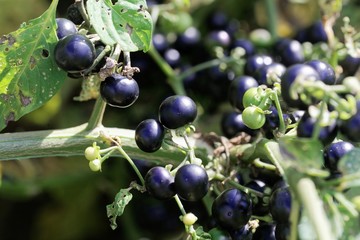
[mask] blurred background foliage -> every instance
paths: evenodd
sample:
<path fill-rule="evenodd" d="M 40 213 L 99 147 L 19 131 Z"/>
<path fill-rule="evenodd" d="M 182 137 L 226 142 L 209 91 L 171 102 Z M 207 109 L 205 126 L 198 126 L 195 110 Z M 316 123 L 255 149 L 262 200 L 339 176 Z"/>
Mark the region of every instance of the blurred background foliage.
<path fill-rule="evenodd" d="M 106 204 L 111 203 L 117 191 L 127 186 L 134 176 L 126 162 L 121 159 L 108 159 L 104 165 L 102 174 L 89 171 L 87 159 L 70 157 L 68 158 L 52 158 L 2 162 L 2 185 L 0 189 L 0 239 L 69 240 L 115 239 L 134 240 L 145 236 L 149 239 L 176 239 L 181 235 L 182 225 L 178 218 L 179 212 L 173 202 L 162 203 L 148 197 L 144 194 L 136 194 L 124 214 L 119 220 L 119 228 L 114 231 L 110 228 L 105 209 Z M 81 79 L 68 79 L 60 92 L 41 108 L 25 116 L 17 122 L 13 122 L 2 132 L 14 132 L 47 129 L 65 128 L 85 123 L 90 116 L 94 101 L 79 102 L 72 99 L 80 93 Z M 160 103 L 165 97 L 174 93 L 167 84 L 165 76 L 145 53 L 135 53 L 133 64 L 140 67 L 145 63 L 148 71 L 135 77 L 140 86 L 141 92 L 138 101 L 129 109 L 116 109 L 108 107 L 104 119 L 104 125 L 134 129 L 139 122 L 146 118 L 155 117 Z M 268 21 L 265 1 L 213 0 L 193 0 L 189 15 L 186 11 L 188 23 L 198 27 L 202 31 L 206 31 L 206 27 L 209 22 L 208 16 L 215 12 L 224 13 L 227 18 L 233 20 L 239 34 L 245 36 L 254 28 L 267 28 Z M 297 30 L 309 25 L 319 18 L 318 1 L 294 0 L 277 0 L 277 7 L 277 35 L 285 37 L 294 35 Z M 47 0 L 0 0 L 0 35 L 16 30 L 21 23 L 38 16 L 47 9 L 51 1 Z M 201 131 L 220 133 L 220 120 L 222 113 L 229 109 L 226 99 L 214 100 L 208 95 L 197 96 L 196 93 L 192 93 L 201 104 L 202 110 L 196 124 Z M 353 25 L 359 22 L 360 0 L 344 1 L 342 16 L 350 16 Z M 65 16 L 67 7 L 74 1 L 71 0 L 60 0 L 58 10 L 58 17 Z M 186 206 L 206 219 L 206 211 L 199 205 Z M 142 163 L 143 170 L 150 166 Z M 166 29 L 165 25 L 159 26 Z"/>

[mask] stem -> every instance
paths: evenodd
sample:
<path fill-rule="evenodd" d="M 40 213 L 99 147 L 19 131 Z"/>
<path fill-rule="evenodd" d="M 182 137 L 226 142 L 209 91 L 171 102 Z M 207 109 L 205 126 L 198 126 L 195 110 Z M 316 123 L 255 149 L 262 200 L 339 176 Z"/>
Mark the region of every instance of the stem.
<path fill-rule="evenodd" d="M 223 183 L 228 183 L 234 187 L 247 193 L 249 193 L 253 194 L 258 197 L 262 198 L 264 195 L 264 194 L 258 191 L 254 190 L 250 188 L 248 188 L 238 183 L 237 182 L 225 177 L 220 175 L 216 175 L 214 179 L 221 181 L 225 182 Z"/>
<path fill-rule="evenodd" d="M 84 2 L 84 0 L 75 0 L 75 4 L 76 4 L 79 11 L 85 22 L 86 27 L 91 25 L 90 22 L 88 14 L 87 14 Z"/>
<path fill-rule="evenodd" d="M 91 130 L 102 125 L 102 122 L 105 111 L 107 105 L 105 101 L 100 97 L 98 97 L 95 103 L 94 108 L 92 112 L 86 128 L 86 130 Z"/>
<path fill-rule="evenodd" d="M 333 234 L 332 233 L 330 224 L 327 216 L 323 207 L 323 203 L 318 194 L 314 182 L 309 178 L 301 178 L 296 187 L 300 200 L 304 207 L 304 209 L 307 213 L 317 236 L 317 239 L 321 239 L 334 240 Z"/>
<path fill-rule="evenodd" d="M 321 123 L 325 109 L 327 105 L 326 102 L 327 104 L 328 98 L 326 94 L 324 98 L 324 99 L 321 103 L 320 108 L 320 112 L 316 119 L 314 126 L 313 132 L 312 135 L 312 139 L 314 140 L 318 140 L 319 138 L 320 133 L 321 129 Z"/>
<path fill-rule="evenodd" d="M 229 57 L 225 57 L 221 59 L 213 59 L 196 65 L 196 66 L 189 68 L 180 74 L 179 73 L 178 78 L 182 80 L 196 72 L 209 68 L 220 65 L 222 63 L 229 63 L 238 61 L 238 59 L 233 58 Z"/>
<path fill-rule="evenodd" d="M 123 150 L 131 157 L 135 159 L 145 159 L 152 162 L 163 164 L 169 164 L 178 165 L 184 158 L 184 153 L 175 148 L 160 149 L 154 153 L 150 154 L 141 151 L 137 146 L 134 138 L 135 134 L 135 130 L 98 126 L 93 129 L 87 129 L 87 123 L 79 126 L 60 130 L 51 130 L 33 131 L 14 133 L 6 133 L 0 134 L 0 161 L 7 160 L 15 160 L 31 158 L 51 157 L 58 156 L 64 157 L 75 156 L 84 156 L 84 151 L 88 146 L 92 146 L 93 142 L 97 142 L 101 148 L 106 148 L 110 146 L 100 140 L 103 134 L 111 136 L 116 136 L 120 138 Z M 201 155 L 205 160 L 210 154 L 206 148 L 197 148 L 197 155 Z M 119 153 L 115 152 L 113 156 L 123 156 Z M 204 141 L 204 146 L 208 145 Z"/>
<path fill-rule="evenodd" d="M 91 73 L 91 72 L 99 63 L 106 55 L 111 49 L 112 48 L 108 45 L 107 45 L 96 58 L 91 66 L 84 72 L 84 76 L 86 76 Z"/>
<path fill-rule="evenodd" d="M 259 168 L 267 169 L 268 170 L 273 171 L 277 171 L 276 165 L 275 167 L 273 164 L 271 164 L 263 162 L 258 158 L 253 161 L 253 165 Z"/>
<path fill-rule="evenodd" d="M 179 95 L 186 95 L 186 91 L 185 90 L 181 80 L 177 78 L 175 72 L 172 68 L 162 57 L 158 52 L 153 46 L 151 46 L 148 52 L 153 59 L 161 69 L 168 79 L 168 83 L 176 94 Z"/>
<path fill-rule="evenodd" d="M 271 34 L 273 40 L 277 38 L 277 18 L 276 1 L 272 0 L 265 0 L 266 7 L 268 19 L 268 28 Z"/>
<path fill-rule="evenodd" d="M 273 101 L 278 112 L 279 120 L 279 132 L 282 134 L 284 134 L 286 130 L 286 128 L 283 115 L 282 108 L 280 103 L 279 98 L 276 92 L 276 91 L 272 93 Z"/>
<path fill-rule="evenodd" d="M 186 215 L 186 211 L 180 199 L 177 194 L 174 196 L 174 198 L 178 206 L 180 211 L 183 216 Z"/>
<path fill-rule="evenodd" d="M 123 149 L 121 146 L 118 146 L 118 150 L 121 154 L 129 163 L 135 172 L 141 182 L 142 186 L 145 186 L 145 182 L 144 179 L 141 174 L 137 167 L 134 163 L 132 159 L 129 156 Z"/>
<path fill-rule="evenodd" d="M 297 231 L 298 227 L 298 222 L 300 211 L 300 205 L 298 201 L 294 198 L 292 198 L 291 205 L 290 222 L 291 226 L 290 227 L 290 240 L 297 240 L 297 235 L 298 235 Z"/>

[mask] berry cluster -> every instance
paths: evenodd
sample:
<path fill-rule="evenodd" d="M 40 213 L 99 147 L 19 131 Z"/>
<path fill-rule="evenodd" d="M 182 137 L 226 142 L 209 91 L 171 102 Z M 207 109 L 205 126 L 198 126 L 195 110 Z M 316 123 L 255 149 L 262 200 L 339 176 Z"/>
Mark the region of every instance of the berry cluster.
<path fill-rule="evenodd" d="M 203 199 L 208 203 L 207 220 L 203 226 L 207 232 L 221 232 L 223 236 L 233 239 L 288 239 L 291 225 L 290 213 L 293 205 L 294 191 L 288 184 L 286 175 L 281 171 L 281 165 L 265 154 L 253 153 L 258 143 L 265 140 L 276 141 L 287 136 L 316 141 L 322 147 L 323 167 L 318 171 L 324 176 L 323 181 L 341 177 L 342 173 L 338 166 L 340 159 L 355 148 L 355 143 L 360 141 L 360 120 L 359 82 L 352 77 L 360 66 L 360 58 L 347 55 L 337 63 L 327 60 L 323 51 L 316 57 L 305 50 L 305 45 L 322 44 L 328 40 L 322 25 L 317 22 L 290 38 L 278 38 L 263 45 L 256 42 L 256 38 L 239 37 L 231 21 L 219 12 L 215 12 L 207 19 L 210 24 L 203 32 L 191 25 L 184 32 L 169 36 L 160 31 L 153 34 L 154 58 L 162 58 L 168 68 L 179 72 L 179 78 L 169 80 L 180 81 L 189 95 L 171 95 L 162 101 L 158 109 L 157 118 L 149 118 L 140 122 L 135 129 L 135 143 L 140 150 L 150 154 L 159 150 L 174 147 L 185 153 L 185 159 L 174 168 L 170 165 L 150 167 L 144 175 L 143 185 L 139 188 L 158 200 L 176 199 L 182 214 L 181 219 L 190 235 L 195 233 L 193 227 L 198 217 L 183 209 L 180 200 L 187 202 L 198 202 Z M 228 104 L 232 111 L 223 113 L 220 124 L 223 136 L 213 135 L 203 137 L 215 150 L 208 163 L 195 156 L 195 151 L 188 141 L 188 135 L 194 128 L 193 124 L 198 114 L 197 103 L 209 112 Z M 121 73 L 112 70 L 101 82 L 99 92 L 108 105 L 123 108 L 133 105 L 139 95 L 139 86 L 124 67 Z M 71 74 L 91 74 L 98 63 L 96 54 L 85 64 L 85 50 L 80 60 L 75 59 L 80 54 L 73 51 L 73 45 L 83 43 L 85 36 L 79 34 L 75 31 L 60 39 L 55 52 L 59 66 Z M 141 62 L 134 53 L 133 63 L 142 67 L 142 74 L 149 76 L 158 70 L 147 62 Z M 88 155 L 91 169 L 99 171 L 103 156 L 91 154 L 90 148 Z M 89 39 L 86 45 L 91 53 L 97 52 Z M 175 141 L 177 137 L 183 138 L 185 145 Z M 61 30 L 62 36 L 72 31 Z"/>
<path fill-rule="evenodd" d="M 57 27 L 56 32 L 59 40 L 54 49 L 54 57 L 58 67 L 67 72 L 69 77 L 74 78 L 79 78 L 93 76 L 101 72 L 101 76 L 99 76 L 100 86 L 96 89 L 107 104 L 114 107 L 125 108 L 133 104 L 137 99 L 139 95 L 139 87 L 136 81 L 132 78 L 133 72 L 138 70 L 127 67 L 117 70 L 117 59 L 113 59 L 108 56 L 111 48 L 110 46 L 105 46 L 98 37 L 87 29 L 83 27 L 83 19 L 76 4 L 73 4 L 68 7 L 67 18 L 56 18 Z M 126 73 L 122 70 L 127 69 Z"/>

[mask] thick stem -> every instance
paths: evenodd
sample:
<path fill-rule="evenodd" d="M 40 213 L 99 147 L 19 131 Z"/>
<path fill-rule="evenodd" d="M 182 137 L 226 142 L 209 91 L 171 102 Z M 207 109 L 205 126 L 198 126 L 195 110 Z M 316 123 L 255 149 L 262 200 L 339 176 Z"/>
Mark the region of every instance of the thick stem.
<path fill-rule="evenodd" d="M 58 130 L 50 130 L 34 131 L 14 133 L 6 133 L 0 134 L 0 161 L 5 160 L 16 160 L 21 159 L 59 156 L 63 157 L 74 156 L 84 156 L 84 150 L 89 146 L 91 146 L 95 140 L 101 148 L 110 147 L 100 139 L 104 134 L 108 136 L 118 136 L 121 140 L 121 146 L 132 159 L 143 159 L 162 164 L 170 164 L 177 165 L 185 158 L 184 153 L 175 148 L 161 149 L 154 153 L 150 154 L 143 152 L 138 148 L 134 139 L 135 134 L 134 130 L 115 128 L 110 128 L 98 126 L 93 129 L 87 129 L 87 123 L 76 127 Z M 197 154 L 205 158 L 211 155 L 206 148 L 196 148 Z M 121 153 L 117 151 L 113 153 L 115 157 L 124 157 Z M 200 140 L 196 140 L 198 145 Z"/>
<path fill-rule="evenodd" d="M 277 38 L 277 16 L 278 18 L 276 6 L 276 1 L 272 0 L 265 0 L 266 8 L 268 19 L 268 29 L 270 32 L 273 40 Z"/>
<path fill-rule="evenodd" d="M 88 130 L 89 130 L 93 129 L 102 125 L 103 116 L 106 108 L 106 102 L 100 97 L 98 97 L 95 104 L 86 128 Z"/>
<path fill-rule="evenodd" d="M 314 182 L 309 178 L 302 178 L 298 183 L 296 188 L 301 202 L 304 207 L 304 209 L 307 213 L 310 221 L 311 222 L 318 239 L 322 239 L 333 240 L 334 238 L 329 221 L 324 209 L 323 203 L 318 195 Z"/>

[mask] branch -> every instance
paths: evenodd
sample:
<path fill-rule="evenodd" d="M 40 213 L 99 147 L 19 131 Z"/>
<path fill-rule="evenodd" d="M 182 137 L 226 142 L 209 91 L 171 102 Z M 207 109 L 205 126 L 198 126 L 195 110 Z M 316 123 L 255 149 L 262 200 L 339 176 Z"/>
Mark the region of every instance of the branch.
<path fill-rule="evenodd" d="M 18 160 L 32 158 L 40 158 L 54 156 L 60 156 L 64 157 L 73 156 L 84 156 L 84 151 L 86 147 L 91 146 L 95 140 L 99 146 L 104 148 L 109 147 L 102 139 L 101 135 L 116 136 L 120 138 L 122 147 L 131 158 L 148 160 L 154 162 L 164 164 L 178 164 L 184 159 L 185 155 L 180 150 L 173 148 L 161 149 L 154 153 L 147 153 L 140 150 L 137 146 L 134 139 L 135 134 L 134 130 L 115 128 L 110 128 L 102 126 L 98 126 L 89 131 L 86 124 L 75 127 L 58 130 L 50 130 L 34 131 L 14 133 L 6 133 L 0 134 L 0 161 L 7 160 Z M 200 158 L 206 158 L 210 155 L 209 148 L 205 146 L 201 140 L 191 139 L 195 146 L 201 145 L 197 149 L 197 153 Z M 117 153 L 112 156 L 121 157 L 123 156 Z"/>

